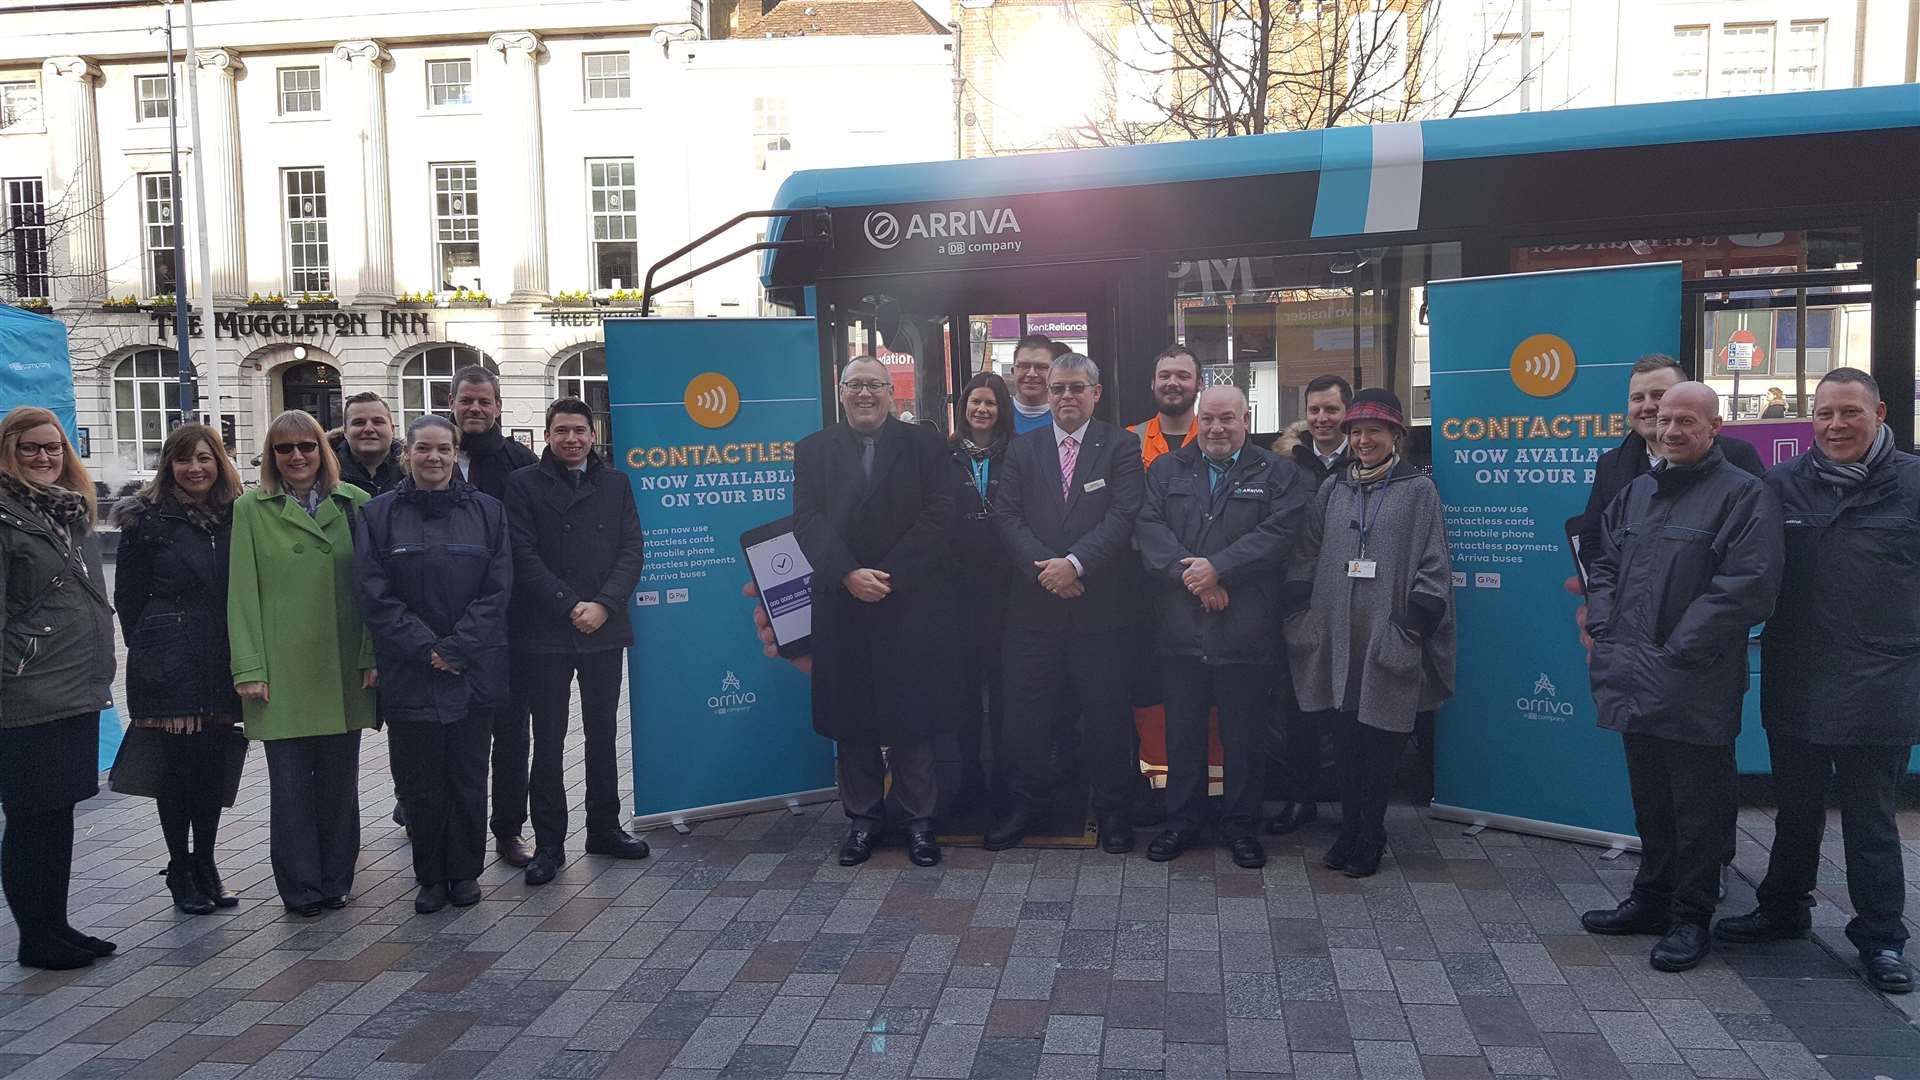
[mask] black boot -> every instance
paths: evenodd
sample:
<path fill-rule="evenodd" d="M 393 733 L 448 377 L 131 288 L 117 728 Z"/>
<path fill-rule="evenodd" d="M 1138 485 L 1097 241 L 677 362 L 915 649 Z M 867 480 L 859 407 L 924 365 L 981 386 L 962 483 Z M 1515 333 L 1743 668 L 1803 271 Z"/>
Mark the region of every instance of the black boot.
<path fill-rule="evenodd" d="M 234 908 L 240 901 L 237 895 L 226 889 L 211 854 L 196 854 L 191 861 L 193 878 L 201 891 L 217 908 Z"/>
<path fill-rule="evenodd" d="M 215 911 L 215 905 L 196 880 L 190 860 L 175 860 L 169 863 L 165 871 L 166 882 L 177 910 L 188 915 L 203 915 Z"/>

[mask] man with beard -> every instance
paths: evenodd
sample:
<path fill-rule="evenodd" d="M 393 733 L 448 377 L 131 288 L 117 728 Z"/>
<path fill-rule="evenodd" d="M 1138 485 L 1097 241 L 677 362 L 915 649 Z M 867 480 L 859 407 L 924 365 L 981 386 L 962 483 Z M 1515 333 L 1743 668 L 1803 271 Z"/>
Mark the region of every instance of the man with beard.
<path fill-rule="evenodd" d="M 1159 456 L 1190 443 L 1195 437 L 1195 404 L 1201 378 L 1199 362 L 1185 346 L 1175 344 L 1162 351 L 1154 360 L 1151 387 L 1157 415 L 1129 429 L 1141 439 L 1143 466 L 1150 467 Z"/>
<path fill-rule="evenodd" d="M 341 466 L 341 479 L 375 497 L 398 486 L 405 474 L 401 464 L 403 445 L 394 435 L 394 427 L 390 409 L 379 394 L 369 391 L 349 396 L 344 403 L 345 420 L 339 437 L 333 440 L 333 448 Z"/>
<path fill-rule="evenodd" d="M 1049 372 L 1054 359 L 1051 340 L 1042 334 L 1028 334 L 1017 341 L 1014 353 L 1014 369 L 1012 382 L 1015 436 L 1049 427 L 1053 421 L 1048 389 Z"/>

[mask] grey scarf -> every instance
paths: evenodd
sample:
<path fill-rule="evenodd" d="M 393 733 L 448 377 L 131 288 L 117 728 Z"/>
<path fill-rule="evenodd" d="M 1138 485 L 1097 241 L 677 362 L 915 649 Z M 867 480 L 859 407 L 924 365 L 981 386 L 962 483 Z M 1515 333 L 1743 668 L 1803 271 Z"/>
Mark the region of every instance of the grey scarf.
<path fill-rule="evenodd" d="M 1894 449 L 1890 428 L 1883 424 L 1879 429 L 1873 444 L 1861 461 L 1850 463 L 1835 463 L 1816 446 L 1812 452 L 1812 464 L 1818 478 L 1844 491 L 1853 491 L 1865 484 L 1872 470 L 1890 458 Z"/>

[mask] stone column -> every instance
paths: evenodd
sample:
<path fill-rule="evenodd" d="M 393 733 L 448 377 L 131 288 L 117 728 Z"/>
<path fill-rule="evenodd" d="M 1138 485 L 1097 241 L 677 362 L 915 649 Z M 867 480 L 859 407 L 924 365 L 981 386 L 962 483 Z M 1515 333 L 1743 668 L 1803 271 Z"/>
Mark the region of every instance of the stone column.
<path fill-rule="evenodd" d="M 55 258 L 54 299 L 63 306 L 93 305 L 107 296 L 103 190 L 95 89 L 101 79 L 101 70 L 88 59 L 74 55 L 47 59 L 43 66 L 49 101 L 45 113 L 54 146 L 54 183 L 47 195 L 47 216 L 51 233 L 64 236 L 64 259 Z"/>
<path fill-rule="evenodd" d="M 548 257 L 543 157 L 543 132 L 538 83 L 539 58 L 545 49 L 537 36 L 527 31 L 496 33 L 489 38 L 490 47 L 503 53 L 509 70 L 508 99 L 512 126 L 507 136 L 520 151 L 506 179 L 511 199 L 523 208 L 517 215 L 497 215 L 493 221 L 520 219 L 524 226 L 516 249 L 511 303 L 543 303 L 549 301 Z"/>
<path fill-rule="evenodd" d="M 394 298 L 394 282 L 388 154 L 383 75 L 392 57 L 379 42 L 368 40 L 342 42 L 333 49 L 335 58 L 349 62 L 362 89 L 363 119 L 361 134 L 363 154 L 363 248 L 355 304 L 390 304 Z"/>
<path fill-rule="evenodd" d="M 236 79 L 246 69 L 236 54 L 224 49 L 197 50 L 196 61 L 201 72 L 203 146 L 206 157 L 203 174 L 208 195 L 206 224 L 215 304 L 239 304 L 248 296 L 244 232 L 244 210 Z"/>

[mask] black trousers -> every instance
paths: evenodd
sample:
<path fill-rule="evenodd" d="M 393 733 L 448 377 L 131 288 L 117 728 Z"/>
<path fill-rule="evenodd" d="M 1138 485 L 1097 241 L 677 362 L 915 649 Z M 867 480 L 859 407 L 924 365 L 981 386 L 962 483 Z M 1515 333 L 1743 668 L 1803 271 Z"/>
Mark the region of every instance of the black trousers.
<path fill-rule="evenodd" d="M 407 812 L 416 880 L 423 885 L 476 879 L 484 866 L 487 768 L 493 710 L 477 710 L 463 720 L 449 724 L 410 721 L 387 723 L 391 764 L 398 795 Z"/>
<path fill-rule="evenodd" d="M 1297 802 L 1316 802 L 1320 787 L 1323 761 L 1323 733 L 1338 714 L 1300 710 L 1289 683 L 1276 693 L 1276 701 L 1283 713 L 1283 723 L 1277 758 L 1282 793 L 1287 800 Z"/>
<path fill-rule="evenodd" d="M 526 692 L 532 715 L 532 758 L 529 782 L 529 798 L 536 848 L 563 851 L 569 828 L 569 807 L 565 787 L 565 747 L 572 686 L 577 675 L 581 693 L 586 789 L 586 822 L 588 834 L 613 832 L 620 827 L 621 804 L 618 789 L 618 763 L 615 752 L 617 708 L 625 656 L 623 648 L 584 653 L 523 653 L 515 656 L 515 675 L 524 671 Z"/>
<path fill-rule="evenodd" d="M 294 908 L 332 897 L 346 897 L 351 891 L 360 842 L 358 771 L 361 732 L 357 730 L 338 734 L 263 741 L 270 778 L 270 856 L 277 887 L 284 904 Z"/>
<path fill-rule="evenodd" d="M 194 855 L 211 861 L 223 805 L 226 761 L 225 745 L 230 728 L 206 726 L 200 732 L 167 734 L 163 740 L 162 789 L 155 801 L 170 859 L 184 862 Z"/>
<path fill-rule="evenodd" d="M 1208 737 L 1209 713 L 1216 709 L 1224 763 L 1223 799 L 1219 808 L 1218 832 L 1228 841 L 1256 833 L 1264 793 L 1266 717 L 1269 711 L 1275 669 L 1265 665 L 1209 665 L 1190 657 L 1166 657 L 1161 664 L 1168 764 L 1166 829 L 1184 831 L 1200 828 L 1208 818 L 1209 788 Z"/>
<path fill-rule="evenodd" d="M 528 816 L 529 759 L 531 744 L 531 720 L 525 680 L 517 665 L 520 658 L 516 656 L 510 680 L 509 700 L 506 706 L 492 711 L 492 745 L 491 768 L 492 778 L 490 827 L 494 835 L 509 838 L 523 835 Z"/>
<path fill-rule="evenodd" d="M 1631 795 L 1642 848 L 1641 863 L 1633 885 L 1633 896 L 1657 910 L 1667 910 L 1675 923 L 1708 923 L 1718 903 L 1719 876 L 1727 839 L 1737 812 L 1737 777 L 1734 745 L 1698 745 L 1641 734 L 1624 734 Z"/>
<path fill-rule="evenodd" d="M 957 733 L 962 782 L 970 775 L 985 776 L 985 764 L 989 757 L 995 762 L 994 774 L 1001 773 L 1007 753 L 1003 740 L 1005 704 L 1001 657 L 997 649 L 969 647 L 964 652 L 962 690 L 966 714 Z M 984 693 L 985 712 L 980 711 Z"/>
<path fill-rule="evenodd" d="M 1092 805 L 1097 813 L 1124 813 L 1139 783 L 1129 682 L 1124 662 L 1133 653 L 1127 630 L 1079 634 L 1058 634 L 1009 626 L 1002 655 L 1007 705 L 1008 778 L 1014 806 L 1024 809 L 1046 804 L 1051 785 L 1048 764 L 1056 721 L 1062 712 L 1061 697 L 1069 685 L 1079 702 L 1080 755 L 1085 762 L 1092 789 Z"/>
<path fill-rule="evenodd" d="M 1333 713 L 1342 815 L 1339 841 L 1344 844 L 1368 844 L 1385 842 L 1384 816 L 1409 732 L 1388 731 L 1360 723 L 1356 713 Z"/>
<path fill-rule="evenodd" d="M 934 743 L 929 739 L 889 745 L 883 754 L 881 744 L 836 741 L 836 778 L 840 799 L 853 828 L 877 833 L 885 822 L 884 802 L 889 792 L 887 781 L 891 774 L 891 794 L 907 815 L 910 829 L 931 829 L 938 798 Z"/>
<path fill-rule="evenodd" d="M 0 839 L 0 882 L 10 911 L 18 929 L 20 950 L 24 953 L 56 944 L 58 931 L 68 927 L 67 904 L 71 873 L 74 832 L 73 807 L 67 806 L 57 810 L 9 815 Z"/>
<path fill-rule="evenodd" d="M 1776 832 L 1766 876 L 1757 890 L 1760 908 L 1781 921 L 1808 927 L 1826 819 L 1826 794 L 1829 778 L 1836 778 L 1849 898 L 1856 913 L 1845 928 L 1849 940 L 1863 952 L 1890 949 L 1901 952 L 1909 935 L 1903 920 L 1904 885 L 1901 844 L 1895 817 L 1898 783 L 1905 773 L 1910 748 L 1904 745 L 1822 745 L 1768 732 L 1777 804 Z"/>

